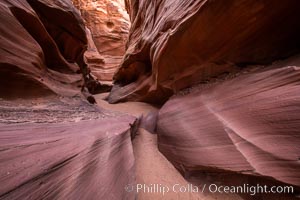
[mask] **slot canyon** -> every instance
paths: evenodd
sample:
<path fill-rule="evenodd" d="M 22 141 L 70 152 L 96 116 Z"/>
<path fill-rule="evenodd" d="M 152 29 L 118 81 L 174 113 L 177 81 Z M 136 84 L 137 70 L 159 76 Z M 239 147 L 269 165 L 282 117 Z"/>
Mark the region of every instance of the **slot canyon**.
<path fill-rule="evenodd" d="M 217 0 L 1 0 L 0 7 L 0 200 L 11 200 L 168 200 L 300 200 L 300 0 L 229 0 L 225 1 Z"/>

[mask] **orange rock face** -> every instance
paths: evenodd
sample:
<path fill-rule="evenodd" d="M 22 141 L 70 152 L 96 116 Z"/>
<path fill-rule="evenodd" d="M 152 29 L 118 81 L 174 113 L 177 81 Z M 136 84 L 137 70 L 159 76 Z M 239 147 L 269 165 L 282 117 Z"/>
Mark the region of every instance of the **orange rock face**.
<path fill-rule="evenodd" d="M 78 11 L 73 7 L 71 2 L 67 0 L 56 1 L 40 0 L 29 0 L 25 1 L 15 0 L 3 0 L 0 6 L 1 19 L 0 32 L 1 39 L 0 56 L 0 90 L 1 97 L 19 97 L 41 95 L 53 92 L 67 96 L 71 96 L 79 94 L 85 83 L 91 80 L 88 69 L 83 59 L 83 55 L 87 47 L 87 40 L 83 21 Z"/>
<path fill-rule="evenodd" d="M 87 52 L 86 57 L 88 63 L 91 69 L 93 74 L 100 80 L 105 81 L 111 81 L 114 74 L 120 63 L 125 52 L 125 47 L 128 35 L 129 25 L 129 18 L 125 8 L 124 2 L 121 0 L 115 0 L 111 1 L 107 0 L 96 1 L 88 0 L 73 0 L 74 5 L 80 10 L 81 14 L 85 20 L 87 26 L 90 30 L 92 38 L 94 44 L 90 44 L 89 52 Z"/>
<path fill-rule="evenodd" d="M 125 56 L 121 66 L 114 78 L 117 85 L 112 91 L 109 99 L 111 103 L 126 100 L 135 100 L 162 103 L 173 93 L 211 76 L 215 76 L 225 72 L 234 70 L 236 66 L 254 63 L 268 63 L 272 61 L 289 55 L 299 48 L 300 44 L 299 34 L 300 26 L 299 21 L 300 15 L 298 11 L 300 2 L 296 0 L 272 2 L 265 0 L 255 2 L 248 0 L 244 1 L 232 0 L 224 2 L 219 0 L 214 1 L 198 0 L 162 0 L 158 1 L 140 0 L 127 0 L 126 5 L 132 23 L 129 36 L 129 41 Z"/>

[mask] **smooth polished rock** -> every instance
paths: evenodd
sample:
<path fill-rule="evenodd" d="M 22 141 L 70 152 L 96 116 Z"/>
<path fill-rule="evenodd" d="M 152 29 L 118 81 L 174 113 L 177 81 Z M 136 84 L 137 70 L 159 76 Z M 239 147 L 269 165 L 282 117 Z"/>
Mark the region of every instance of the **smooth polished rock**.
<path fill-rule="evenodd" d="M 199 86 L 191 90 L 188 94 L 174 96 L 165 104 L 159 112 L 157 128 L 159 150 L 184 174 L 206 171 L 219 172 L 225 171 L 258 176 L 275 180 L 300 187 L 300 165 L 299 161 L 300 153 L 300 120 L 299 116 L 300 108 L 300 57 L 298 56 L 285 61 L 275 63 L 271 66 L 254 72 L 250 72 L 228 80 Z"/>
<path fill-rule="evenodd" d="M 89 70 L 83 59 L 83 55 L 87 47 L 87 39 L 84 24 L 79 12 L 75 8 L 69 0 L 57 0 L 53 1 L 45 0 L 2 0 L 0 7 L 0 18 L 1 22 L 0 27 L 1 44 L 0 51 L 0 91 L 1 97 L 8 98 L 19 98 L 35 96 L 42 96 L 53 92 L 61 95 L 68 96 L 80 95 L 82 88 L 86 87 L 86 83 L 94 80 L 89 74 Z"/>
<path fill-rule="evenodd" d="M 114 77 L 116 84 L 108 100 L 112 103 L 126 100 L 143 101 L 155 103 L 164 103 L 173 93 L 213 76 L 217 76 L 225 72 L 235 71 L 237 66 L 243 66 L 251 64 L 265 64 L 288 56 L 299 50 L 300 42 L 299 35 L 300 31 L 299 12 L 300 4 L 298 0 L 277 1 L 273 2 L 266 0 L 259 1 L 243 0 L 230 0 L 225 3 L 221 0 L 210 1 L 206 0 L 126 0 L 126 7 L 130 15 L 131 25 L 128 44 L 122 64 Z"/>

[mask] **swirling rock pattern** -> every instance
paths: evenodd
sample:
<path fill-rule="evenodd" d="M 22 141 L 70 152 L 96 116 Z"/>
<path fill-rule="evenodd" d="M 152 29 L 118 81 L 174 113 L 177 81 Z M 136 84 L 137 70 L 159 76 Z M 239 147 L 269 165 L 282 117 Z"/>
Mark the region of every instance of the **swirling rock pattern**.
<path fill-rule="evenodd" d="M 253 63 L 267 63 L 289 55 L 299 48 L 300 41 L 298 36 L 300 31 L 299 15 L 300 2 L 296 0 L 278 1 L 273 2 L 266 0 L 259 1 L 243 0 L 232 0 L 224 2 L 220 0 L 211 1 L 205 0 L 160 0 L 156 1 L 142 0 L 126 0 L 126 6 L 132 23 L 129 36 L 129 41 L 125 56 L 121 66 L 114 77 L 116 85 L 109 98 L 111 103 L 126 100 L 135 100 L 159 103 L 165 102 L 168 97 L 179 90 L 192 85 L 209 77 L 218 75 L 224 72 L 234 70 L 236 65 L 240 66 Z"/>
<path fill-rule="evenodd" d="M 0 6 L 0 18 L 1 22 L 0 29 L 1 40 L 0 55 L 0 77 L 1 97 L 20 97 L 42 95 L 48 93 L 54 92 L 61 95 L 72 96 L 79 93 L 86 83 L 93 80 L 83 59 L 83 55 L 87 47 L 87 40 L 84 23 L 79 13 L 69 0 L 57 0 L 53 1 L 43 0 L 3 0 Z"/>
<path fill-rule="evenodd" d="M 160 151 L 183 173 L 202 171 L 220 171 L 224 170 L 244 174 L 269 177 L 285 183 L 300 186 L 300 165 L 299 161 L 300 153 L 300 115 L 300 57 L 298 56 L 286 61 L 277 63 L 260 71 L 247 74 L 219 83 L 198 86 L 187 95 L 179 95 L 172 98 L 163 106 L 159 113 L 157 129 L 158 135 L 158 143 Z"/>

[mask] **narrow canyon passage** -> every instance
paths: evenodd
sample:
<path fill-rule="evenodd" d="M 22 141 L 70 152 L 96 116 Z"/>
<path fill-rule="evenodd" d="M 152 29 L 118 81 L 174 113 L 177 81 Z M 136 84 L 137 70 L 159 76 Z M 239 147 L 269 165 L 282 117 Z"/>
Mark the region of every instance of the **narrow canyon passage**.
<path fill-rule="evenodd" d="M 298 200 L 300 196 L 300 0 L 275 1 L 229 0 L 225 2 L 219 0 L 0 0 L 0 200 L 159 200 Z"/>
<path fill-rule="evenodd" d="M 133 191 L 128 192 L 124 189 L 126 185 L 135 185 L 135 182 L 148 185 L 157 183 L 171 187 L 175 183 L 182 185 L 188 185 L 188 183 L 167 159 L 157 149 L 157 135 L 145 130 L 150 122 L 144 121 L 136 131 L 134 139 L 130 141 L 130 129 L 129 124 L 134 124 L 135 117 L 144 116 L 158 111 L 158 109 L 146 103 L 132 102 L 116 104 L 108 104 L 103 98 L 109 94 L 94 95 L 101 112 L 87 103 L 83 104 L 80 99 L 59 98 L 55 96 L 49 97 L 47 99 L 41 98 L 19 101 L 17 106 L 9 102 L 2 102 L 1 110 L 3 111 L 1 121 L 7 125 L 1 124 L 1 150 L 0 154 L 1 162 L 1 181 L 8 184 L 1 186 L 1 199 L 20 199 L 26 195 L 31 199 L 134 199 L 135 194 L 140 199 L 218 199 L 219 194 L 213 195 L 197 193 L 181 193 L 169 192 L 164 195 L 157 192 L 150 193 L 144 192 L 137 194 Z M 234 195 L 227 195 L 222 199 L 241 199 Z M 28 116 L 31 111 L 35 114 Z M 104 107 L 108 111 L 103 111 Z M 106 188 L 110 190 L 102 190 Z"/>
<path fill-rule="evenodd" d="M 157 135 L 152 132 L 150 127 L 152 122 L 147 121 L 141 122 L 140 126 L 137 130 L 136 135 L 132 141 L 134 158 L 135 160 L 135 166 L 136 182 L 142 185 L 148 185 L 146 186 L 156 185 L 165 186 L 171 188 L 175 184 L 187 187 L 189 184 L 168 160 L 159 152 L 157 144 Z M 142 191 L 137 193 L 137 199 L 146 200 L 156 199 L 159 200 L 167 199 L 169 200 L 174 199 L 209 200 L 223 199 L 226 200 L 235 200 L 242 199 L 237 195 L 222 195 L 205 193 L 195 192 L 194 193 L 174 191 L 169 191 L 163 194 L 153 189 L 153 192 Z M 119 111 L 123 113 L 127 113 L 138 117 L 143 115 L 144 116 L 150 115 L 159 110 L 157 108 L 145 103 L 133 102 L 129 102 L 117 104 L 109 104 L 102 99 L 108 94 L 102 94 L 100 95 L 96 95 L 96 99 L 99 106 L 110 110 Z M 206 183 L 204 179 L 202 183 Z M 128 184 L 130 188 L 132 185 Z"/>

